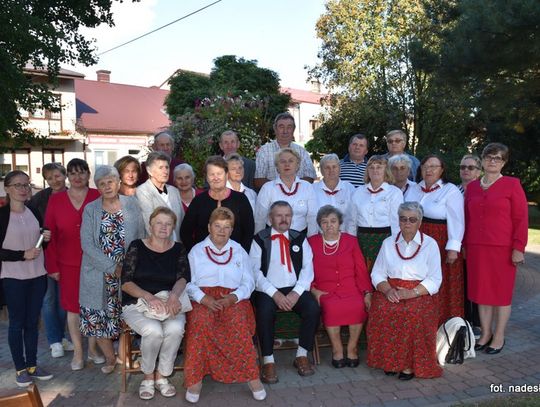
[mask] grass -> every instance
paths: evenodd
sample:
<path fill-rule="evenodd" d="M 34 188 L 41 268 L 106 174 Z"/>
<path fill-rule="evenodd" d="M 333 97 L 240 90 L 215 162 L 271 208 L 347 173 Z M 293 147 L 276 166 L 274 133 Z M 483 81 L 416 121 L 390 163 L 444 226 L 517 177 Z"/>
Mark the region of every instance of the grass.
<path fill-rule="evenodd" d="M 474 403 L 468 403 L 460 404 L 460 406 L 496 407 L 504 407 L 508 406 L 515 407 L 531 407 L 540 405 L 540 396 L 529 396 L 512 396 L 490 399 Z"/>
<path fill-rule="evenodd" d="M 528 244 L 533 245 L 540 245 L 540 208 L 535 204 L 529 204 L 529 219 L 528 240 Z"/>

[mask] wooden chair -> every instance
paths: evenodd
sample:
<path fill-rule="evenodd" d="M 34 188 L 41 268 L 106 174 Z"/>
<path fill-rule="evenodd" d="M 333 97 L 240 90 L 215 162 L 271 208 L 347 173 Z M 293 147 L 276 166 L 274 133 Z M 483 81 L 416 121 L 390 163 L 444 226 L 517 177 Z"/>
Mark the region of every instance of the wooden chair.
<path fill-rule="evenodd" d="M 299 316 L 294 311 L 284 311 L 278 309 L 276 314 L 275 331 L 275 337 L 285 339 L 285 343 L 278 347 L 274 346 L 274 350 L 284 350 L 297 349 L 298 344 L 291 341 L 287 341 L 289 339 L 298 338 L 298 334 L 301 320 Z M 320 359 L 318 335 L 316 333 L 314 342 L 314 346 L 312 354 L 314 363 L 318 365 L 320 364 Z M 257 339 L 257 346 L 260 360 L 263 361 L 262 352 L 259 340 Z M 286 343 L 290 342 L 290 344 Z"/>
<path fill-rule="evenodd" d="M 28 387 L 25 392 L 21 392 L 4 396 L 0 396 L 0 406 L 5 407 L 42 407 L 44 406 L 39 393 L 38 389 L 36 385 L 32 383 Z"/>
<path fill-rule="evenodd" d="M 135 361 L 141 352 L 139 348 L 133 345 L 133 340 L 137 334 L 122 320 L 122 331 L 121 336 L 124 338 L 120 341 L 123 346 L 121 370 L 122 379 L 121 386 L 121 392 L 126 392 L 127 388 L 127 375 L 133 373 L 142 373 L 140 366 L 136 366 Z M 173 371 L 183 371 L 184 369 L 183 365 L 181 366 L 175 366 Z M 182 341 L 183 345 L 184 341 Z"/>

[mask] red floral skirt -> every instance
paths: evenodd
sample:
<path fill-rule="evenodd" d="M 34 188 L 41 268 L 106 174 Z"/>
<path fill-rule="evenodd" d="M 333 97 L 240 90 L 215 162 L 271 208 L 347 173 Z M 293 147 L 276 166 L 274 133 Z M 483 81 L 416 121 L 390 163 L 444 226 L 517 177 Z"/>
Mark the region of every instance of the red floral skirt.
<path fill-rule="evenodd" d="M 200 382 L 208 373 L 214 380 L 225 383 L 241 383 L 256 379 L 259 377 L 256 355 L 253 339 L 255 332 L 255 320 L 251 303 L 247 300 L 243 300 L 219 312 L 214 312 L 205 306 L 192 301 L 193 310 L 187 314 L 186 335 L 186 353 L 184 371 L 184 386 L 188 387 Z M 215 298 L 221 298 L 221 294 L 228 294 L 234 290 L 221 287 L 200 287 L 204 293 Z"/>
<path fill-rule="evenodd" d="M 439 313 L 438 322 L 439 326 L 446 322 L 449 318 L 456 317 L 464 317 L 464 283 L 463 260 L 461 253 L 453 264 L 446 264 L 446 258 L 447 256 L 445 247 L 448 239 L 446 224 L 439 224 L 423 222 L 421 226 L 421 231 L 436 240 L 439 248 L 441 259 L 442 282 L 438 292 L 434 297 L 438 299 Z"/>
<path fill-rule="evenodd" d="M 386 371 L 399 372 L 411 368 L 417 378 L 433 378 L 442 376 L 442 370 L 437 361 L 436 348 L 436 338 L 438 326 L 438 309 L 436 300 L 430 294 L 395 303 L 389 302 L 382 293 L 376 291 L 373 296 L 367 328 L 367 363 L 370 367 L 382 369 Z M 387 279 L 391 286 L 411 289 L 417 286 L 421 281 L 409 281 L 397 279 Z"/>

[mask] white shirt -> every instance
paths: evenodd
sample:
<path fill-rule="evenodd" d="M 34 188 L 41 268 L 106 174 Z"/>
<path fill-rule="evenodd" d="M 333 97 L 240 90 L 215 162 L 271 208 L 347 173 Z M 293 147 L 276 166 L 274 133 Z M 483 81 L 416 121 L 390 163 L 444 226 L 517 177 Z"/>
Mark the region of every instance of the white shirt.
<path fill-rule="evenodd" d="M 220 250 L 217 249 L 208 236 L 205 240 L 195 245 L 189 253 L 188 258 L 191 271 L 191 280 L 186 287 L 189 297 L 196 302 L 200 303 L 205 294 L 199 287 L 220 287 L 229 288 L 235 290 L 230 293 L 236 295 L 239 301 L 250 298 L 255 286 L 253 276 L 251 269 L 251 262 L 247 253 L 240 244 L 230 239 L 224 247 Z M 215 252 L 221 252 L 226 251 L 227 253 L 222 256 L 214 256 L 214 259 L 222 262 L 229 258 L 228 252 L 232 247 L 232 258 L 227 264 L 223 265 L 217 264 L 210 260 L 205 249 L 207 246 Z"/>
<path fill-rule="evenodd" d="M 357 236 L 357 227 L 368 227 L 377 228 L 390 226 L 393 235 L 399 233 L 399 224 L 398 209 L 400 204 L 403 203 L 403 195 L 399 188 L 385 182 L 379 187 L 383 191 L 376 193 L 371 193 L 368 189 L 373 190 L 371 183 L 359 186 L 353 195 L 347 210 L 348 214 L 348 223 L 345 231 L 354 236 Z"/>
<path fill-rule="evenodd" d="M 256 158 L 255 178 L 265 178 L 269 180 L 275 180 L 278 176 L 275 164 L 275 155 L 281 148 L 276 140 L 272 140 L 262 146 L 257 153 Z M 306 150 L 301 146 L 293 142 L 288 146 L 298 153 L 301 159 L 298 175 L 301 178 L 308 177 L 314 179 L 318 178 L 312 161 Z"/>
<path fill-rule="evenodd" d="M 412 200 L 410 197 L 411 195 L 411 190 L 415 188 L 412 187 L 418 184 L 417 183 L 408 179 L 407 178 L 407 182 L 403 188 L 400 188 L 401 192 L 402 191 L 404 198 L 404 202 L 408 202 Z"/>
<path fill-rule="evenodd" d="M 288 202 L 291 206 L 293 210 L 291 229 L 301 231 L 307 228 L 307 237 L 318 233 L 318 227 L 316 221 L 317 209 L 317 202 L 315 194 L 310 183 L 296 177 L 291 189 L 288 188 L 279 177 L 273 181 L 265 183 L 261 189 L 257 198 L 255 211 L 254 215 L 255 219 L 255 233 L 260 231 L 270 224 L 268 217 L 270 205 L 273 203 L 280 200 Z M 295 190 L 297 183 L 298 187 L 294 195 L 289 196 L 282 192 L 282 188 L 287 192 L 291 192 Z"/>
<path fill-rule="evenodd" d="M 240 188 L 238 192 L 244 193 L 244 194 L 248 199 L 252 207 L 253 213 L 255 210 L 256 201 L 257 197 L 257 193 L 252 189 L 247 187 L 242 183 L 240 183 Z M 227 180 L 226 185 L 226 187 L 232 190 L 233 190 L 233 188 L 229 180 Z"/>
<path fill-rule="evenodd" d="M 345 231 L 345 227 L 347 223 L 347 208 L 352 197 L 356 189 L 350 182 L 340 180 L 333 191 L 328 188 L 324 182 L 324 180 L 322 180 L 313 184 L 312 185 L 317 201 L 317 210 L 326 205 L 332 205 L 341 211 L 343 215 L 343 222 L 339 230 Z M 336 191 L 334 195 L 329 194 L 329 192 L 333 192 Z"/>
<path fill-rule="evenodd" d="M 395 278 L 405 280 L 419 280 L 431 295 L 437 294 L 442 281 L 440 252 L 436 241 L 428 235 L 423 234 L 423 243 L 417 255 L 411 259 L 405 260 L 400 257 L 395 247 L 396 235 L 392 235 L 384 240 L 372 270 L 371 275 L 372 283 L 374 287 L 390 278 Z M 398 243 L 400 253 L 405 257 L 411 257 L 416 251 L 421 242 L 420 232 L 417 232 L 415 236 L 411 242 L 407 244 L 401 234 Z"/>
<path fill-rule="evenodd" d="M 293 290 L 300 295 L 305 291 L 309 291 L 314 277 L 313 266 L 312 262 L 313 256 L 312 251 L 307 239 L 304 239 L 302 246 L 303 255 L 302 260 L 302 268 L 297 279 L 294 267 L 291 262 L 292 271 L 290 273 L 287 266 L 281 263 L 281 258 L 280 243 L 279 239 L 274 239 L 271 244 L 270 260 L 266 278 L 261 271 L 261 262 L 262 250 L 256 242 L 252 243 L 250 252 L 253 268 L 253 274 L 255 281 L 255 290 L 266 293 L 271 298 L 279 288 L 294 286 Z M 278 233 L 273 227 L 271 231 L 271 236 Z M 284 233 L 285 237 L 289 238 L 288 231 Z M 295 250 L 293 246 L 292 250 Z"/>
<path fill-rule="evenodd" d="M 423 192 L 421 188 L 425 188 L 425 183 L 423 180 L 415 186 L 410 187 L 410 192 L 408 195 L 408 200 L 417 201 L 422 205 L 424 212 L 424 217 L 447 221 L 448 239 L 445 249 L 450 250 L 460 251 L 465 228 L 464 213 L 464 201 L 463 196 L 459 190 L 454 184 L 448 183 L 443 184 L 442 180 L 438 180 L 432 187 L 439 185 L 438 189 L 428 193 Z"/>

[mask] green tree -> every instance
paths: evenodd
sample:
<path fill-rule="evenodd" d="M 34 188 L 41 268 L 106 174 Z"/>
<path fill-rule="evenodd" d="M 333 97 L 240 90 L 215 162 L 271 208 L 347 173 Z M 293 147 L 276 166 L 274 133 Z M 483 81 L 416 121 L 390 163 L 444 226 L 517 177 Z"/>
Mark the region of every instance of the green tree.
<path fill-rule="evenodd" d="M 20 143 L 32 140 L 32 133 L 25 129 L 25 122 L 19 114 L 19 107 L 31 111 L 38 108 L 44 108 L 52 110 L 59 109 L 49 88 L 55 85 L 61 64 L 69 64 L 77 62 L 90 66 L 96 62 L 92 41 L 85 38 L 79 31 L 81 27 L 95 27 L 103 23 L 113 26 L 113 17 L 110 11 L 112 0 L 51 0 L 43 1 L 31 0 L 27 1 L 3 0 L 0 4 L 0 145 L 6 146 L 8 142 Z M 34 82 L 23 71 L 27 64 L 47 70 L 50 85 Z"/>

